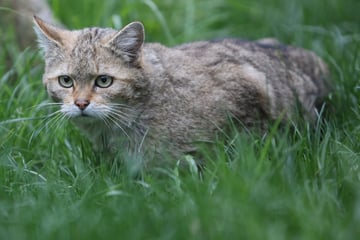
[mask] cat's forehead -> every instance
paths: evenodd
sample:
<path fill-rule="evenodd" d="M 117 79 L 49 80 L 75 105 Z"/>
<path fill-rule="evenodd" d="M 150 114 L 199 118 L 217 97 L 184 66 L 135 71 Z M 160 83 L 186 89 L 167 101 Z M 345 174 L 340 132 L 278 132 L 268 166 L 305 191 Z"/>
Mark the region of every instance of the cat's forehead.
<path fill-rule="evenodd" d="M 101 46 L 103 42 L 112 37 L 117 31 L 111 29 L 95 28 L 87 28 L 73 33 L 77 35 L 73 45 L 69 46 L 68 53 L 69 70 L 75 74 L 78 74 L 86 72 L 94 72 L 98 68 L 99 60 L 105 58 L 104 54 L 101 50 Z"/>
<path fill-rule="evenodd" d="M 86 28 L 82 30 L 74 31 L 74 33 L 76 36 L 75 41 L 69 46 L 71 50 L 70 53 L 73 57 L 77 57 L 82 56 L 85 54 L 94 54 L 96 50 L 96 48 L 113 36 L 116 32 L 116 31 L 112 29 L 96 28 Z"/>

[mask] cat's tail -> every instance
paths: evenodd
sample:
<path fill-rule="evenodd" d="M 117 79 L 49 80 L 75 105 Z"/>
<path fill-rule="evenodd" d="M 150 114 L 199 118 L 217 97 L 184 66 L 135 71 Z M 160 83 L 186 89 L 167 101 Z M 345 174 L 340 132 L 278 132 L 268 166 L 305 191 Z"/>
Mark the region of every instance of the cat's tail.
<path fill-rule="evenodd" d="M 297 68 L 302 70 L 302 72 L 306 75 L 316 88 L 318 99 L 317 105 L 322 103 L 323 98 L 328 94 L 331 87 L 330 84 L 330 76 L 329 69 L 327 65 L 322 58 L 321 58 L 313 52 L 306 50 L 302 49 L 300 50 L 296 50 L 290 51 L 290 55 L 296 65 Z"/>
<path fill-rule="evenodd" d="M 315 120 L 324 109 L 325 103 L 326 105 L 325 99 L 328 95 L 331 90 L 331 81 L 330 76 L 329 69 L 325 61 L 313 52 L 304 49 L 298 48 L 293 48 L 288 51 L 289 57 L 291 60 L 292 69 L 296 69 L 299 71 L 298 74 L 301 78 L 302 84 L 304 91 L 299 91 L 298 94 L 304 108 L 309 115 L 310 119 Z"/>

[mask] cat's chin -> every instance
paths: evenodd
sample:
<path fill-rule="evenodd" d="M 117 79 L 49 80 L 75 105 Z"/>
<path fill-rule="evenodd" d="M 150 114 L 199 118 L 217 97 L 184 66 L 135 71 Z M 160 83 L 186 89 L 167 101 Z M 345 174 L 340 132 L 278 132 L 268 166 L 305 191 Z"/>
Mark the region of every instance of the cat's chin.
<path fill-rule="evenodd" d="M 71 120 L 76 123 L 85 124 L 91 124 L 95 123 L 99 121 L 99 119 L 89 115 L 83 114 L 75 117 L 72 117 Z"/>

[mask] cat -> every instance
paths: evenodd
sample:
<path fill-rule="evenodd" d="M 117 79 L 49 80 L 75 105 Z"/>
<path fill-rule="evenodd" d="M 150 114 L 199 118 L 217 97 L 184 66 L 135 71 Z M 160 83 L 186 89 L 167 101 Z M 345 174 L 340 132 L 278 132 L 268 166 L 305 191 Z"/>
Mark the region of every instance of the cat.
<path fill-rule="evenodd" d="M 141 156 L 144 165 L 148 165 L 148 160 L 161 161 L 156 154 L 166 151 L 176 156 L 196 151 L 196 142 L 212 141 L 216 132 L 225 127 L 230 116 L 238 120 L 243 128 L 257 127 L 266 129 L 267 124 L 273 120 L 292 121 L 300 104 L 305 120 L 316 121 L 318 108 L 328 92 L 327 82 L 329 72 L 325 62 L 312 52 L 300 48 L 283 45 L 275 40 L 244 41 L 235 39 L 223 39 L 188 43 L 170 48 L 157 43 L 144 43 L 144 25 L 139 22 L 132 22 L 120 30 L 93 27 L 79 30 L 67 30 L 50 24 L 35 16 L 34 21 L 39 44 L 43 52 L 45 61 L 44 84 L 50 97 L 61 105 L 60 112 L 84 132 L 94 145 L 95 150 L 105 153 L 115 154 L 119 152 L 128 157 Z"/>

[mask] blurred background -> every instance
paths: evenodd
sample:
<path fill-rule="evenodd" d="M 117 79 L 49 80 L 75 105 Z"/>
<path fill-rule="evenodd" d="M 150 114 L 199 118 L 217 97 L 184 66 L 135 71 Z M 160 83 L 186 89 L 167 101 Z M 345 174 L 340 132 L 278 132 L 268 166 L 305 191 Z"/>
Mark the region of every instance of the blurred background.
<path fill-rule="evenodd" d="M 11 43 L 15 35 L 24 48 L 27 37 L 32 30 L 30 17 L 35 13 L 51 21 L 52 17 L 51 9 L 55 18 L 61 23 L 70 29 L 94 26 L 119 28 L 128 23 L 135 20 L 142 21 L 146 28 L 147 41 L 157 41 L 169 45 L 202 39 L 225 37 L 238 37 L 252 39 L 267 37 L 275 37 L 288 44 L 294 44 L 317 48 L 323 35 L 344 35 L 359 31 L 360 16 L 357 12 L 360 8 L 360 2 L 356 0 L 319 0 L 315 1 L 261 0 L 184 0 L 180 1 L 174 0 L 107 0 L 103 1 L 89 0 L 0 0 L 0 13 L 1 39 L 6 48 Z M 28 46 L 35 45 L 31 42 L 27 41 Z"/>
<path fill-rule="evenodd" d="M 113 239 L 115 235 L 127 239 L 353 239 L 360 239 L 360 101 L 360 0 L 94 0 L 0 0 L 0 239 L 72 239 Z M 72 29 L 94 26 L 120 28 L 132 21 L 142 21 L 145 26 L 147 42 L 158 42 L 170 46 L 196 40 L 232 37 L 252 40 L 267 37 L 274 37 L 284 43 L 299 46 L 314 51 L 328 63 L 332 77 L 332 91 L 327 100 L 328 114 L 312 128 L 305 123 L 288 131 L 275 131 L 266 136 L 234 133 L 234 138 L 227 144 L 221 142 L 209 150 L 207 168 L 202 179 L 196 174 L 179 174 L 177 167 L 163 170 L 163 178 L 156 178 L 149 174 L 139 181 L 127 178 L 116 164 L 98 163 L 89 143 L 69 122 L 46 121 L 56 109 L 43 106 L 50 102 L 42 85 L 43 60 L 38 50 L 31 19 L 34 13 L 51 22 Z"/>

